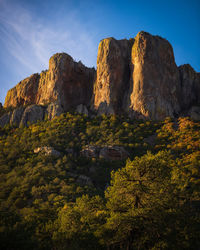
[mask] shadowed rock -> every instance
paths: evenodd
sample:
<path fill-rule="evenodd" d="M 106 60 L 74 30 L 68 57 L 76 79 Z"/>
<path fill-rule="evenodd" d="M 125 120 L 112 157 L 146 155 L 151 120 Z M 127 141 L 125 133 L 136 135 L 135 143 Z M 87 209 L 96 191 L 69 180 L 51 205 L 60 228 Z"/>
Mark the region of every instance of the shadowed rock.
<path fill-rule="evenodd" d="M 12 112 L 12 114 L 10 120 L 10 124 L 15 126 L 19 126 L 21 121 L 22 116 L 25 109 L 24 107 L 20 107 L 16 109 Z"/>
<path fill-rule="evenodd" d="M 7 113 L 1 116 L 0 119 L 0 127 L 3 127 L 10 123 L 10 119 L 12 114 L 12 112 L 8 112 L 10 113 Z"/>
<path fill-rule="evenodd" d="M 188 64 L 187 64 L 179 66 L 179 70 L 181 83 L 181 106 L 183 110 L 188 108 L 197 103 L 200 102 L 200 77 L 199 73 L 196 73 L 192 67 Z"/>
<path fill-rule="evenodd" d="M 27 126 L 29 122 L 31 125 L 32 123 L 36 123 L 38 121 L 42 121 L 44 118 L 44 110 L 41 106 L 35 105 L 31 105 L 27 107 L 24 112 L 22 116 L 22 118 L 20 124 L 22 126 Z"/>

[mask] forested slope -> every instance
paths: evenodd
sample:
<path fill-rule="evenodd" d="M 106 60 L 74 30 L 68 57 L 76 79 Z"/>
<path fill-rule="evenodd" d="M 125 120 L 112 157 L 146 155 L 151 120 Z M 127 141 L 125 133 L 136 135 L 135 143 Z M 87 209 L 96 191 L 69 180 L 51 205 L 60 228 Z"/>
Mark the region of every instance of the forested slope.
<path fill-rule="evenodd" d="M 168 119 L 160 122 L 132 120 L 126 117 L 118 116 L 100 116 L 92 118 L 83 115 L 67 113 L 48 121 L 44 121 L 25 127 L 16 128 L 8 126 L 0 129 L 0 181 L 1 185 L 0 196 L 1 216 L 0 235 L 1 249 L 147 249 L 198 249 L 200 245 L 200 148 L 200 124 L 187 118 L 180 118 L 175 121 Z M 94 149 L 110 147 L 117 146 L 127 152 L 128 157 L 113 160 L 109 158 L 85 154 L 84 150 L 90 147 Z M 50 146 L 58 154 L 48 154 L 43 149 Z"/>

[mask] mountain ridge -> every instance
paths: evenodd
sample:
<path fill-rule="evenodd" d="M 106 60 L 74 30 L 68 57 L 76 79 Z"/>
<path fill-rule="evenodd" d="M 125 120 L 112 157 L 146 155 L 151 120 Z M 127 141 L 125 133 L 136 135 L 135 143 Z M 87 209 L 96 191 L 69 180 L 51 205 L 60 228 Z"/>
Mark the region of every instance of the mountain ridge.
<path fill-rule="evenodd" d="M 87 113 L 94 113 L 98 115 L 105 114 L 126 114 L 130 117 L 138 119 L 146 119 L 161 120 L 169 116 L 173 118 L 177 117 L 183 114 L 190 115 L 195 110 L 193 117 L 199 119 L 200 115 L 200 82 L 200 73 L 195 72 L 193 68 L 188 64 L 182 65 L 178 67 L 175 62 L 172 45 L 165 39 L 142 31 L 133 39 L 128 39 L 117 40 L 111 37 L 101 40 L 98 50 L 97 61 L 97 70 L 85 66 L 80 62 L 75 62 L 71 56 L 65 53 L 57 53 L 50 58 L 49 63 L 49 69 L 40 73 L 34 74 L 18 83 L 15 87 L 9 90 L 5 99 L 4 108 L 24 106 L 29 105 L 46 105 L 42 117 L 38 117 L 38 121 L 45 118 L 45 113 L 49 119 L 64 112 L 76 110 Z M 1 127 L 10 121 L 7 113 L 7 119 L 3 118 L 6 123 L 0 121 Z M 34 122 L 37 117 L 31 120 Z"/>

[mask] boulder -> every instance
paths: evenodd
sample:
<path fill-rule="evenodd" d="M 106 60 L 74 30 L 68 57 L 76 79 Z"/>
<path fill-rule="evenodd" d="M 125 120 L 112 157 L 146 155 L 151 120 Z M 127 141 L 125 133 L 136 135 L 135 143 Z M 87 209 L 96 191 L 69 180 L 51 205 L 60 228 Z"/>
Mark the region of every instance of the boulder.
<path fill-rule="evenodd" d="M 36 154 L 40 152 L 44 153 L 46 155 L 55 157 L 59 157 L 61 154 L 60 152 L 56 150 L 52 147 L 45 146 L 43 147 L 39 147 L 34 149 L 34 153 L 36 153 Z"/>
<path fill-rule="evenodd" d="M 82 157 L 83 156 L 89 158 L 97 158 L 99 153 L 99 149 L 100 151 L 99 147 L 97 147 L 92 145 L 88 145 L 86 146 L 82 149 L 80 153 Z"/>
<path fill-rule="evenodd" d="M 62 107 L 56 102 L 49 104 L 46 109 L 45 112 L 45 116 L 47 116 L 47 119 L 50 120 L 54 118 L 56 116 L 58 116 L 62 114 L 63 112 L 64 114 L 64 111 Z"/>
<path fill-rule="evenodd" d="M 119 146 L 106 146 L 104 147 L 100 150 L 99 157 L 100 158 L 107 160 L 113 161 L 118 160 L 123 160 L 129 157 L 129 154 L 123 147 Z"/>
<path fill-rule="evenodd" d="M 27 126 L 29 122 L 31 125 L 32 123 L 36 123 L 38 121 L 42 121 L 44 118 L 44 110 L 41 106 L 35 105 L 31 105 L 29 106 L 25 109 L 23 114 L 22 117 L 20 124 L 20 126 Z"/>
<path fill-rule="evenodd" d="M 83 114 L 87 116 L 88 116 L 88 110 L 86 106 L 82 104 L 78 105 L 76 108 L 76 112 L 80 113 L 78 114 Z"/>

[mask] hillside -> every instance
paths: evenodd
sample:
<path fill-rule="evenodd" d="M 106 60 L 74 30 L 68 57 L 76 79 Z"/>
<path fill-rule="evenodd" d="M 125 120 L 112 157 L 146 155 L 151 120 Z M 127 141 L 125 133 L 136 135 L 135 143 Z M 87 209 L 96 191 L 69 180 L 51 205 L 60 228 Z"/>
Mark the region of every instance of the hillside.
<path fill-rule="evenodd" d="M 151 121 L 133 120 L 125 116 L 119 116 L 115 115 L 90 117 L 75 113 L 66 113 L 49 121 L 48 119 L 25 127 L 15 127 L 8 125 L 0 129 L 0 157 L 1 185 L 0 200 L 1 218 L 0 235 L 1 249 L 75 249 L 198 249 L 200 245 L 200 198 L 199 193 L 200 181 L 200 124 L 187 118 L 180 118 L 176 121 L 169 118 L 159 122 Z"/>
<path fill-rule="evenodd" d="M 7 250 L 17 249 L 22 250 L 95 250 L 174 249 L 200 249 L 200 73 L 195 72 L 189 64 L 176 66 L 172 47 L 166 39 L 141 31 L 135 38 L 118 40 L 111 37 L 101 40 L 98 50 L 97 61 L 97 69 L 85 67 L 81 61 L 77 62 L 67 53 L 57 53 L 50 58 L 48 70 L 33 74 L 20 82 L 8 91 L 4 105 L 0 105 L 0 248 Z"/>

